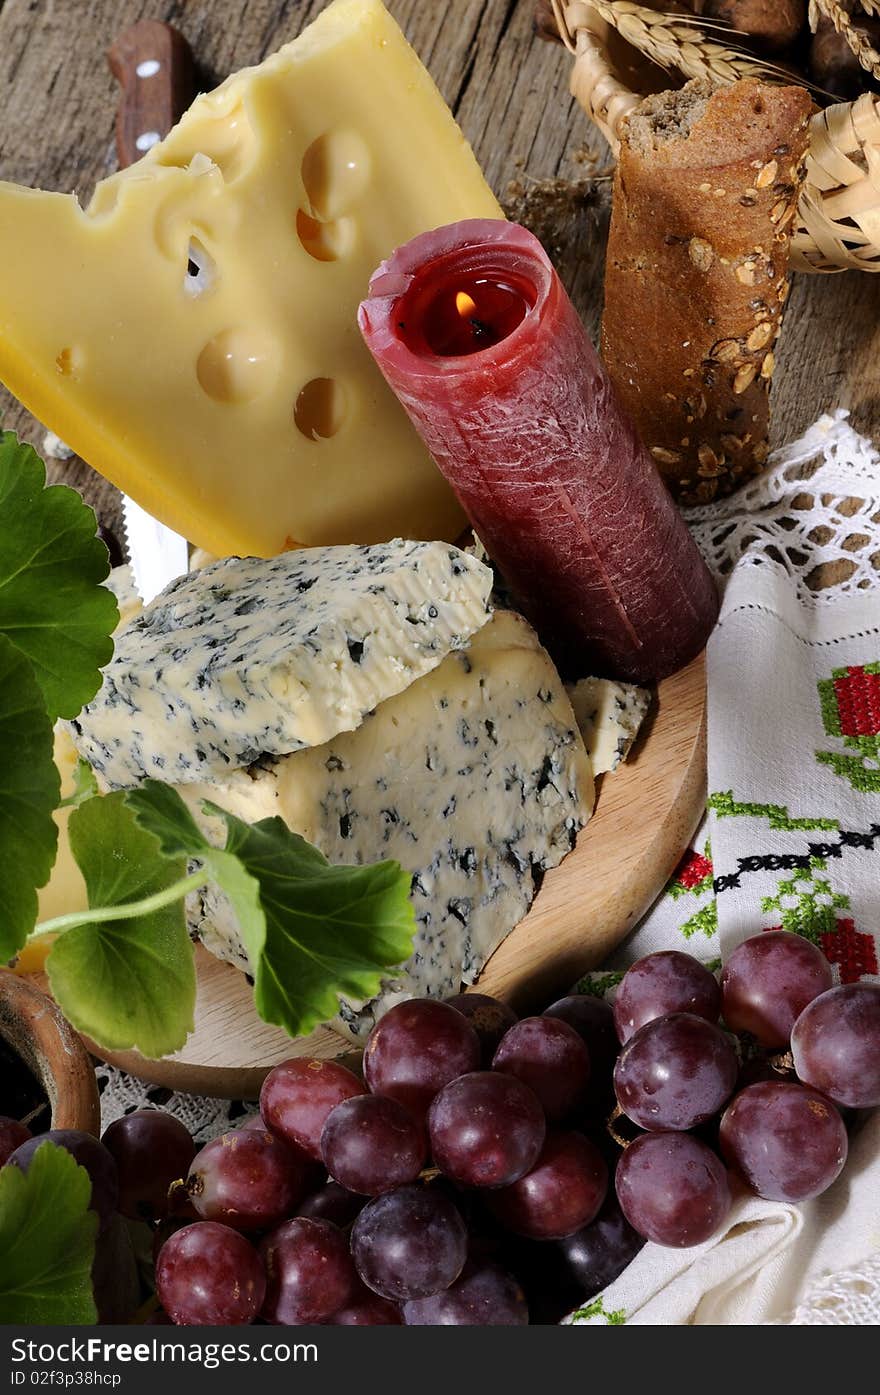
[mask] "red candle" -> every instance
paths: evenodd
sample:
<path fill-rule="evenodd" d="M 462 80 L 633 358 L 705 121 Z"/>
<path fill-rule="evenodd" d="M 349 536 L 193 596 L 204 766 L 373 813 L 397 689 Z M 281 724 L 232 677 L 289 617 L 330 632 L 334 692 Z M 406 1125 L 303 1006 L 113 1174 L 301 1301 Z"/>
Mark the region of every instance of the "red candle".
<path fill-rule="evenodd" d="M 471 220 L 420 235 L 397 251 L 375 274 L 358 319 L 365 341 L 522 607 L 563 670 L 573 674 L 594 670 L 637 681 L 656 680 L 680 668 L 702 649 L 717 617 L 718 599 L 714 583 L 678 511 L 615 396 L 609 380 L 540 242 L 523 228 L 503 221 Z"/>

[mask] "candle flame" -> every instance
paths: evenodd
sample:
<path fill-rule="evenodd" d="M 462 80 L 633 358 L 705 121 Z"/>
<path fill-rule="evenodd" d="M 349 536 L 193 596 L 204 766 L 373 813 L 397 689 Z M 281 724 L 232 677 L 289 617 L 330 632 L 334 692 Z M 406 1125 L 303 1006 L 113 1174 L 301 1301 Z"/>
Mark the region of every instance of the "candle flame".
<path fill-rule="evenodd" d="M 455 300 L 456 308 L 459 315 L 464 319 L 471 317 L 474 313 L 476 309 L 476 304 L 472 297 L 467 293 L 463 291 L 459 291 L 456 295 Z"/>

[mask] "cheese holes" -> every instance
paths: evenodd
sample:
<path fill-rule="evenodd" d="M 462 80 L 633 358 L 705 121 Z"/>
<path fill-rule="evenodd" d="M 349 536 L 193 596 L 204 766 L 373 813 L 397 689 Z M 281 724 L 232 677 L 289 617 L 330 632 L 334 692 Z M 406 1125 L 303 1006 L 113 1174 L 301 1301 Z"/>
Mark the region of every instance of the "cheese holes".
<path fill-rule="evenodd" d="M 252 400 L 269 388 L 275 380 L 278 357 L 277 346 L 269 335 L 260 330 L 243 327 L 233 327 L 220 332 L 206 344 L 199 355 L 196 367 L 197 377 L 201 387 L 210 398 L 222 403 L 240 403 Z"/>
<path fill-rule="evenodd" d="M 74 379 L 78 377 L 83 361 L 82 351 L 75 347 L 64 347 L 58 353 L 55 360 L 56 371 L 63 377 Z"/>
<path fill-rule="evenodd" d="M 187 264 L 184 279 L 184 290 L 188 296 L 197 296 L 203 294 L 213 286 L 216 276 L 215 263 L 198 238 L 192 237 L 189 243 L 187 253 Z"/>
<path fill-rule="evenodd" d="M 343 258 L 353 248 L 355 229 L 354 219 L 344 218 L 323 224 L 300 208 L 297 213 L 296 226 L 297 234 L 306 252 L 318 261 L 329 262 Z"/>
<path fill-rule="evenodd" d="M 227 112 L 222 111 L 221 101 L 211 102 L 210 97 L 201 99 L 197 119 L 191 118 L 175 129 L 166 137 L 156 158 L 160 165 L 181 168 L 190 168 L 200 156 L 218 168 L 227 184 L 233 183 L 251 166 L 256 152 L 256 140 L 252 125 L 240 101 Z"/>
<path fill-rule="evenodd" d="M 309 439 L 317 441 L 335 436 L 343 425 L 347 411 L 346 392 L 339 383 L 330 378 L 314 378 L 303 387 L 296 401 L 294 412 L 294 422 L 301 434 Z"/>
<path fill-rule="evenodd" d="M 350 130 L 325 133 L 309 146 L 303 158 L 301 173 L 310 213 L 318 220 L 326 223 L 340 218 L 349 213 L 369 183 L 371 162 L 368 148 L 360 136 Z"/>
<path fill-rule="evenodd" d="M 309 145 L 302 162 L 301 174 L 305 196 L 305 206 L 298 209 L 296 217 L 296 232 L 305 251 L 316 260 L 330 262 L 344 258 L 353 248 L 356 236 L 356 224 L 351 212 L 370 182 L 371 164 L 369 152 L 363 140 L 354 131 L 328 132 Z"/>

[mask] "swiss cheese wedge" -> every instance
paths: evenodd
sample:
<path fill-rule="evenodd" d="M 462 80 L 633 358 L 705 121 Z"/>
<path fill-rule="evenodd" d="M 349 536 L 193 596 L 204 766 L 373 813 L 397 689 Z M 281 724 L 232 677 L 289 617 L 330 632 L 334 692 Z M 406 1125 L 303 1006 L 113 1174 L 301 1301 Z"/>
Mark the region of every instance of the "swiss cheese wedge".
<path fill-rule="evenodd" d="M 0 378 L 44 423 L 160 520 L 215 554 L 273 555 L 294 545 L 384 541 L 395 536 L 454 539 L 463 524 L 460 508 L 370 359 L 354 316 L 374 268 L 399 244 L 429 228 L 463 218 L 503 216 L 461 133 L 430 77 L 379 0 L 336 0 L 300 37 L 256 68 L 242 71 L 196 101 L 175 129 L 137 164 L 101 182 L 85 211 L 74 197 L 0 183 Z"/>

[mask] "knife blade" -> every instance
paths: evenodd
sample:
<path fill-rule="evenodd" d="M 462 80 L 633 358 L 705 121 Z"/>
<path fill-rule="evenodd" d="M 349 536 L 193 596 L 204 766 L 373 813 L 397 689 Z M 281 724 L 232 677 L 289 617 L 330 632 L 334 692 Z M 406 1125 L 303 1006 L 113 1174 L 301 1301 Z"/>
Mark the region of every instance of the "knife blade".
<path fill-rule="evenodd" d="M 119 168 L 130 166 L 165 136 L 193 100 L 197 90 L 197 74 L 192 52 L 184 36 L 169 24 L 146 19 L 124 29 L 107 51 L 108 64 L 122 91 L 116 122 L 116 145 Z M 189 570 L 189 548 L 185 539 L 145 511 L 134 499 L 123 495 L 123 515 L 130 562 L 137 589 L 147 604 L 171 581 Z"/>

